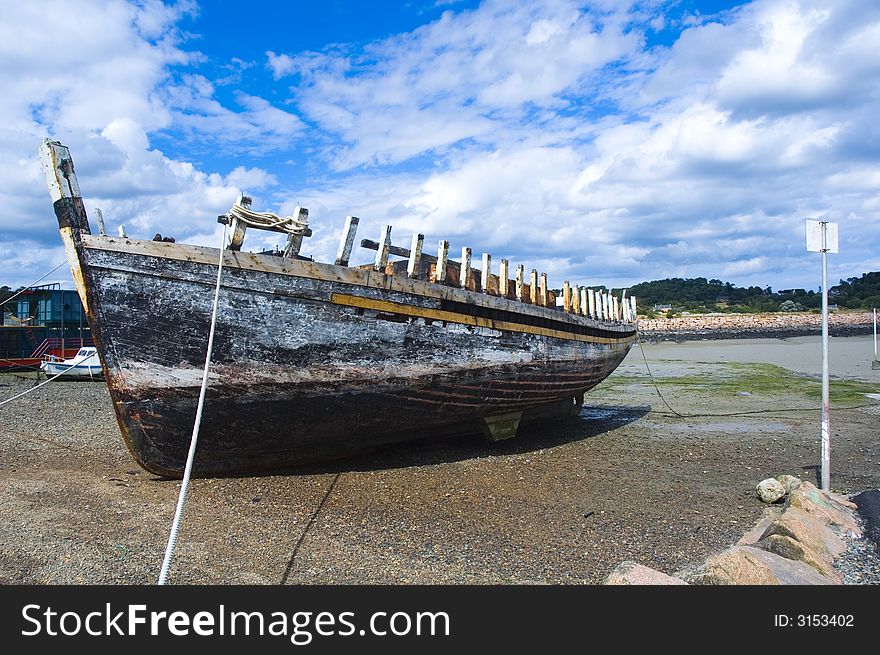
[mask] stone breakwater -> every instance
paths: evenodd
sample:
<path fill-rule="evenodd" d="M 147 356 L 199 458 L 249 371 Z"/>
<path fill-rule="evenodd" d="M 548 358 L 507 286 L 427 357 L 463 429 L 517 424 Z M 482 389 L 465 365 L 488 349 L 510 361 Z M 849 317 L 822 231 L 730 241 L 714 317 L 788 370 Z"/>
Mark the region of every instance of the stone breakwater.
<path fill-rule="evenodd" d="M 780 312 L 776 313 L 742 314 L 707 314 L 683 316 L 673 318 L 639 319 L 639 330 L 644 341 L 679 341 L 699 339 L 760 338 L 781 338 L 821 334 L 821 314 L 806 312 Z M 829 315 L 830 335 L 835 336 L 850 336 L 868 334 L 872 332 L 873 318 L 872 312 L 858 311 L 836 311 Z"/>
<path fill-rule="evenodd" d="M 856 505 L 843 495 L 824 491 L 794 476 L 787 475 L 777 478 L 783 496 L 773 495 L 778 501 L 785 497 L 785 503 L 778 509 L 768 510 L 763 518 L 733 546 L 706 559 L 703 564 L 669 575 L 631 560 L 624 561 L 606 578 L 605 585 L 835 585 L 844 584 L 848 566 L 839 565 L 853 542 L 864 538 Z M 758 493 L 764 498 L 762 486 L 767 480 L 759 484 Z"/>

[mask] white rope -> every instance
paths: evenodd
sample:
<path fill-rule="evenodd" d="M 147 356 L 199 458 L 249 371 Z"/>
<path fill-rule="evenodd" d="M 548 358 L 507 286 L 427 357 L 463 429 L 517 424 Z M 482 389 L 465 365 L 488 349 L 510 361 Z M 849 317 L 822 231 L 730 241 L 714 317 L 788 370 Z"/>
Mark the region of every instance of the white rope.
<path fill-rule="evenodd" d="M 256 212 L 236 203 L 231 207 L 230 214 L 247 225 L 264 229 L 278 229 L 293 235 L 304 235 L 308 228 L 307 221 L 294 216 L 281 217 L 269 212 Z"/>
<path fill-rule="evenodd" d="M 225 225 L 221 242 L 220 253 L 206 355 L 200 392 L 192 435 L 179 496 L 169 537 L 157 585 L 165 585 L 176 546 L 180 528 L 180 523 L 186 499 L 198 438 L 207 385 L 212 353 L 217 314 L 225 244 L 227 230 Z"/>
<path fill-rule="evenodd" d="M 62 375 L 75 368 L 75 364 L 70 366 L 54 376 L 37 385 L 34 386 L 29 389 L 3 401 L 0 404 L 2 406 L 35 390 L 53 381 Z M 97 351 L 82 359 L 79 363 L 86 361 L 92 357 L 97 355 Z"/>
<path fill-rule="evenodd" d="M 56 271 L 60 268 L 68 261 L 65 259 L 54 268 L 50 271 L 39 278 L 26 287 L 23 288 L 12 296 L 1 302 L 5 304 L 10 302 L 29 289 Z"/>

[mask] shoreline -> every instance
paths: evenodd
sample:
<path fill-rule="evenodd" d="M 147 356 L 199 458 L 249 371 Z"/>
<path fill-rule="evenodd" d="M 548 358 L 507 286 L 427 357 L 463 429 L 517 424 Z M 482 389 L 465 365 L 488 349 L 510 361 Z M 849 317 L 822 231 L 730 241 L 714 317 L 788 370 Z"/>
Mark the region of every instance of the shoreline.
<path fill-rule="evenodd" d="M 639 335 L 644 342 L 655 342 L 672 341 L 676 342 L 733 339 L 783 339 L 821 334 L 821 315 L 810 313 L 765 313 L 761 314 L 720 314 L 690 315 L 671 318 L 639 319 Z M 873 333 L 873 316 L 871 312 L 856 312 L 842 311 L 829 314 L 829 336 L 834 337 L 844 337 L 869 335 Z"/>
<path fill-rule="evenodd" d="M 677 342 L 738 339 L 784 339 L 807 336 L 816 336 L 821 335 L 821 328 L 811 328 L 806 327 L 798 328 L 793 327 L 784 329 L 735 329 L 719 330 L 715 329 L 693 330 L 670 330 L 664 331 L 639 329 L 639 334 L 643 342 L 649 343 L 662 342 Z M 866 336 L 872 334 L 872 326 L 830 326 L 829 336 L 836 337 Z"/>

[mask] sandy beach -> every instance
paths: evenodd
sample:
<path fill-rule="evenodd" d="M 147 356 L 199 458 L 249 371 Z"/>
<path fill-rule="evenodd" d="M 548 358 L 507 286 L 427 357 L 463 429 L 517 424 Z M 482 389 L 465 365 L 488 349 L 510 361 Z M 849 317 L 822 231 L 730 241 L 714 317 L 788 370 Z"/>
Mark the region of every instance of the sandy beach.
<path fill-rule="evenodd" d="M 790 363 L 747 362 L 748 340 L 724 346 L 649 344 L 645 351 L 659 385 L 677 417 L 658 398 L 636 345 L 620 369 L 589 394 L 580 416 L 562 423 L 528 427 L 512 440 L 492 445 L 475 436 L 399 446 L 330 465 L 281 471 L 259 476 L 198 479 L 192 484 L 170 582 L 177 583 L 309 584 L 313 583 L 598 584 L 623 559 L 631 559 L 672 574 L 735 542 L 760 516 L 764 508 L 753 492 L 759 480 L 787 472 L 815 482 L 819 455 L 818 380 Z M 157 579 L 180 484 L 140 470 L 123 445 L 103 382 L 56 382 L 0 409 L 0 503 L 0 583 L 151 584 Z M 880 372 L 868 370 L 837 379 L 832 386 L 832 488 L 845 494 L 880 487 L 880 403 L 864 395 L 880 391 Z M 34 385 L 26 376 L 6 374 L 0 380 L 0 400 Z M 783 341 L 769 349 L 782 352 Z"/>

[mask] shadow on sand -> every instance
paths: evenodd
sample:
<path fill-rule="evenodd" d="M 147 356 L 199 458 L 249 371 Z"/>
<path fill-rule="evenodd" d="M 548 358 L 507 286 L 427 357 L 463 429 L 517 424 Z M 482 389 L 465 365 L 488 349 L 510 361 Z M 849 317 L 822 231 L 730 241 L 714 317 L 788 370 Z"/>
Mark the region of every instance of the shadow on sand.
<path fill-rule="evenodd" d="M 368 454 L 316 466 L 300 467 L 263 475 L 294 474 L 334 474 L 321 500 L 312 513 L 293 550 L 278 584 L 287 584 L 294 567 L 301 547 L 331 495 L 342 473 L 381 470 L 439 464 L 499 455 L 522 454 L 591 438 L 636 421 L 648 413 L 650 407 L 591 406 L 583 408 L 577 417 L 546 423 L 538 423 L 522 427 L 515 438 L 495 443 L 487 442 L 479 433 L 430 441 L 410 442 L 385 447 Z"/>
<path fill-rule="evenodd" d="M 286 475 L 309 475 L 351 472 L 362 472 L 440 464 L 501 455 L 522 454 L 595 437 L 638 420 L 650 412 L 650 406 L 623 406 L 596 405 L 584 407 L 578 416 L 521 426 L 515 438 L 493 443 L 477 432 L 424 440 L 413 440 L 383 446 L 338 460 L 248 474 L 247 477 L 256 477 Z M 240 473 L 216 477 L 242 477 Z"/>

